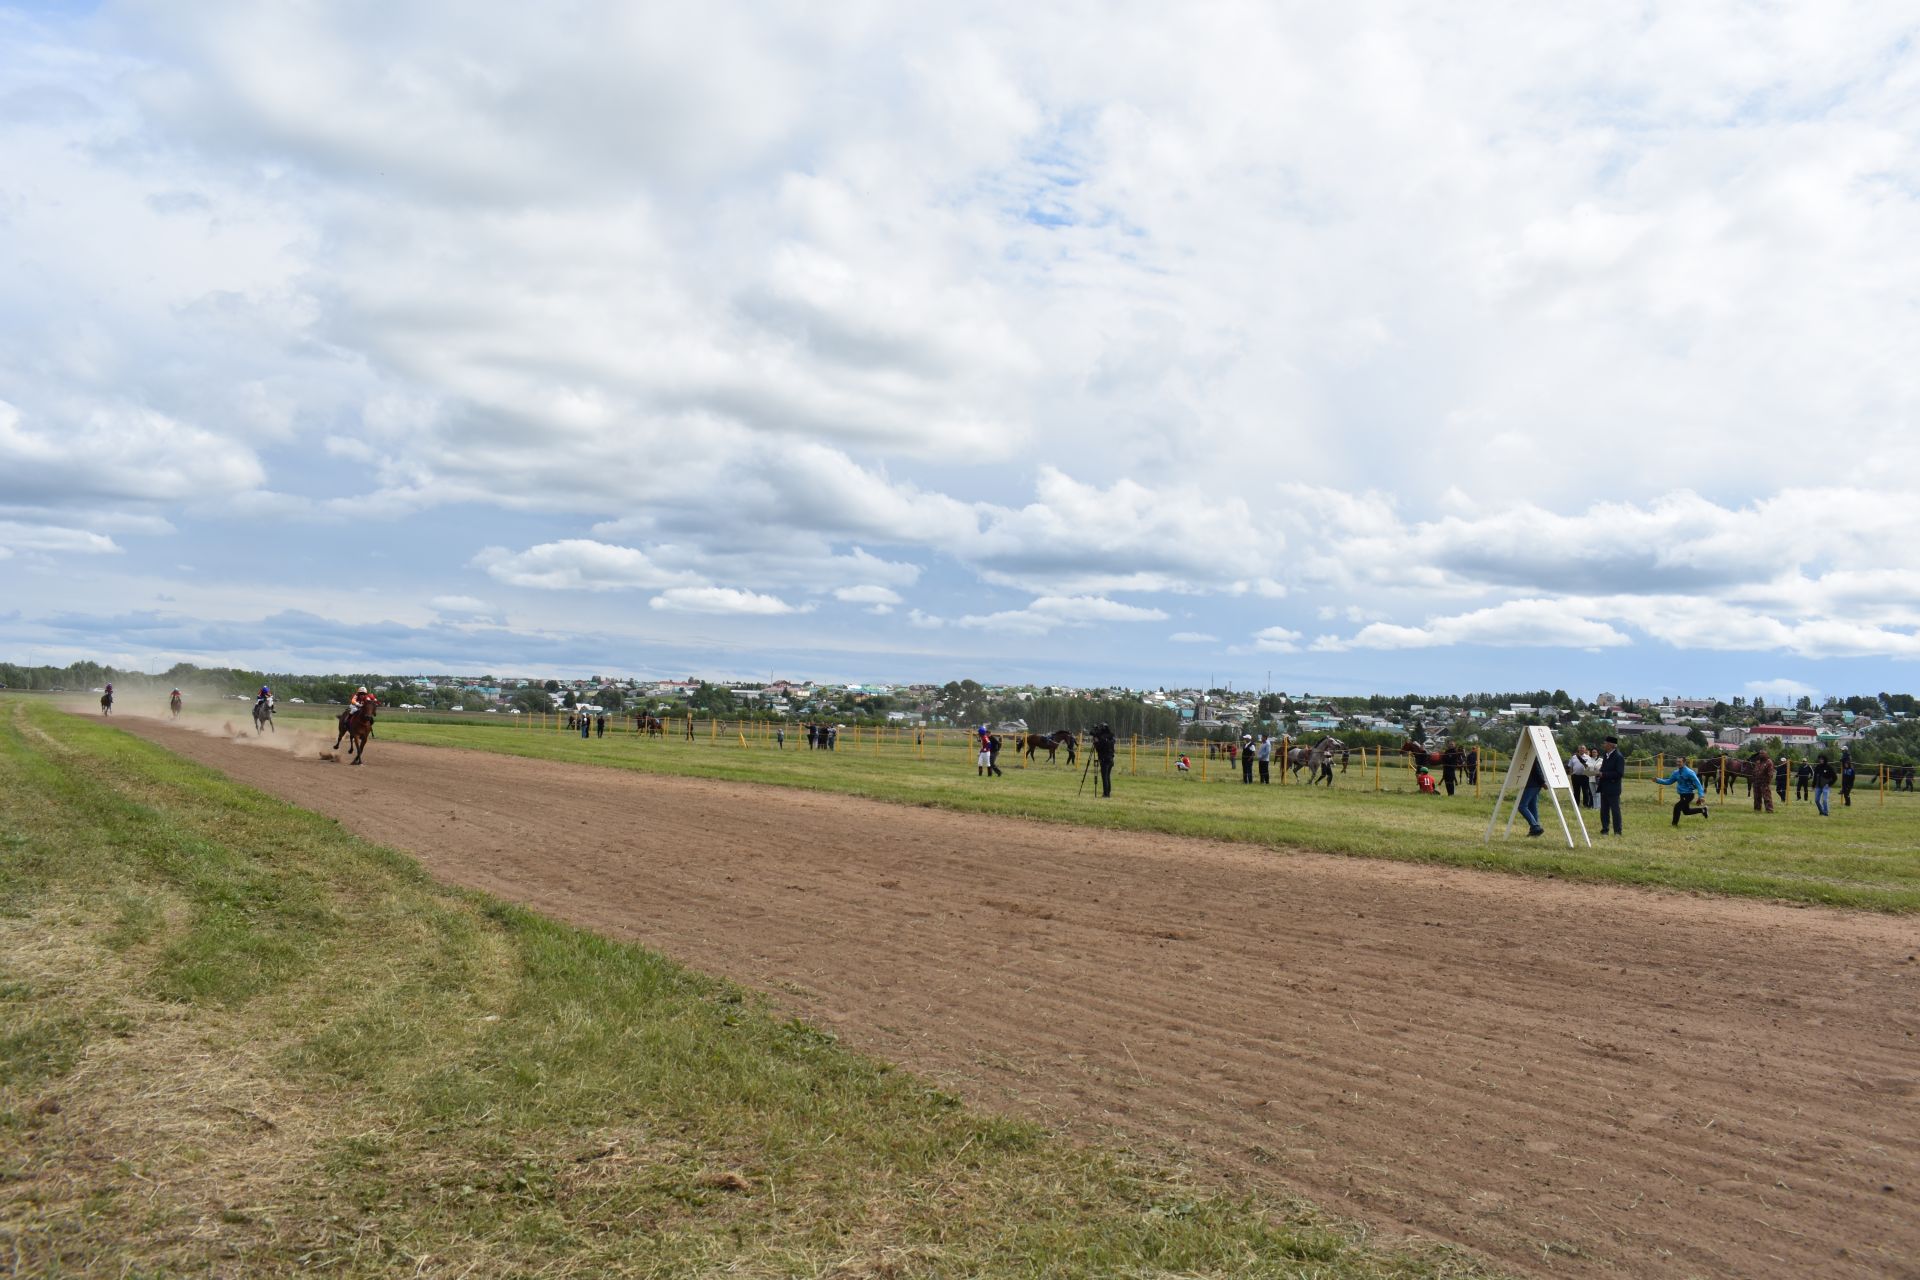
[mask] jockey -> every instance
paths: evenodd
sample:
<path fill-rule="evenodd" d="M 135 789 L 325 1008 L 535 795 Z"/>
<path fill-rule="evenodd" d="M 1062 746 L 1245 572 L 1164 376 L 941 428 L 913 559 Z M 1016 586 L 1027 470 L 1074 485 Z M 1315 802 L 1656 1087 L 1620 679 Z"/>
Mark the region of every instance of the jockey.
<path fill-rule="evenodd" d="M 110 682 L 105 685 L 104 692 L 110 695 L 113 691 L 113 686 Z"/>
<path fill-rule="evenodd" d="M 363 706 L 373 707 L 377 705 L 377 699 L 371 694 L 366 686 L 362 685 L 358 687 L 349 702 L 347 710 L 350 715 Z"/>

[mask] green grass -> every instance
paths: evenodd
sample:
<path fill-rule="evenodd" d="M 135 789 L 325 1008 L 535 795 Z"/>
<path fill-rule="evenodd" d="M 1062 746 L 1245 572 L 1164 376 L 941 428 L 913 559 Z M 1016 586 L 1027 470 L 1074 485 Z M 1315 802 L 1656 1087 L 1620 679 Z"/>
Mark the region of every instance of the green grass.
<path fill-rule="evenodd" d="M 1595 844 L 1568 850 L 1545 798 L 1541 810 L 1552 836 L 1534 840 L 1484 835 L 1501 777 L 1483 773 L 1481 795 L 1427 796 L 1416 793 L 1406 766 L 1390 756 L 1378 773 L 1356 760 L 1331 791 L 1293 785 L 1243 786 L 1221 761 L 1207 763 L 1208 778 L 1168 776 L 1164 750 L 1122 751 L 1110 801 L 1077 791 L 1081 771 L 1060 765 L 1016 768 L 1010 751 L 1001 756 L 1005 777 L 982 780 L 957 733 L 919 753 L 911 742 L 843 739 L 837 752 L 810 752 L 790 739 L 784 752 L 754 738 L 743 748 L 737 735 L 648 741 L 626 733 L 590 740 L 529 725 L 412 723 L 398 713 L 381 719 L 368 764 L 375 767 L 380 741 L 411 742 L 664 773 L 833 791 L 891 802 L 1356 855 L 1898 912 L 1920 911 L 1920 796 L 1856 792 L 1851 808 L 1834 801 L 1833 817 L 1821 820 L 1807 802 L 1790 802 L 1773 815 L 1755 815 L 1743 790 L 1714 808 L 1714 817 L 1670 827 L 1672 793 L 1656 790 L 1644 769 L 1624 797 L 1627 838 L 1600 840 L 1595 810 L 1585 813 Z"/>
<path fill-rule="evenodd" d="M 417 1275 L 686 1276 L 1435 1277 L 1477 1274 L 1458 1254 L 1377 1249 L 1299 1207 L 1195 1187 L 1142 1156 L 1068 1144 L 1029 1124 L 974 1112 L 915 1077 L 846 1051 L 819 1029 L 778 1017 L 751 996 L 649 954 L 429 880 L 412 861 L 101 724 L 0 698 L 0 1251 L 13 1275 Z"/>

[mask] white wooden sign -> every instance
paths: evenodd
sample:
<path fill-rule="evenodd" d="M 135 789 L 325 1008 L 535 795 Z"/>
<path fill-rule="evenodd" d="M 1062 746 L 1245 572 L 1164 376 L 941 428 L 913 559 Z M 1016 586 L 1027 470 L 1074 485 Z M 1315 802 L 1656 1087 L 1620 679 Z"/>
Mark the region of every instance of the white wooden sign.
<path fill-rule="evenodd" d="M 1511 789 L 1515 798 L 1503 834 L 1509 834 L 1518 812 L 1519 799 L 1535 762 L 1539 763 L 1546 786 L 1545 790 L 1555 809 L 1569 848 L 1575 847 L 1572 830 L 1566 822 L 1559 795 L 1562 791 L 1566 792 L 1583 840 L 1591 848 L 1591 840 L 1586 830 L 1580 807 L 1574 800 L 1570 781 L 1551 729 L 1545 726 L 1528 726 L 1519 741 L 1489 821 L 1485 841 L 1489 842 L 1502 805 Z"/>

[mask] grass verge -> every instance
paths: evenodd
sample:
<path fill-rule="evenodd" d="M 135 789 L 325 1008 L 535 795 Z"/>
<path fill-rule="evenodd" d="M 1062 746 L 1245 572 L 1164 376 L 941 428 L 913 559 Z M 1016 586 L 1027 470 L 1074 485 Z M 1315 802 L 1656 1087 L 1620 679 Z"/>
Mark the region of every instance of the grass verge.
<path fill-rule="evenodd" d="M 813 1027 L 781 1019 L 738 989 L 682 970 L 661 958 L 429 880 L 411 861 L 123 734 L 15 700 L 0 700 L 0 1251 L 14 1275 L 261 1275 L 834 1276 L 1445 1277 L 1478 1273 L 1457 1253 L 1380 1249 L 1296 1206 L 1207 1192 L 1138 1156 L 1065 1144 L 1031 1125 L 970 1111 L 918 1079 L 844 1050 Z"/>
<path fill-rule="evenodd" d="M 982 779 L 957 741 L 920 755 L 910 742 L 812 753 L 790 740 L 785 750 L 723 738 L 649 740 L 622 734 L 592 740 L 529 728 L 409 723 L 394 715 L 380 722 L 369 768 L 382 741 L 411 742 L 661 773 L 831 791 L 899 803 L 1355 855 L 1905 913 L 1920 911 L 1920 796 L 1858 793 L 1850 807 L 1835 799 L 1832 818 L 1820 819 L 1810 803 L 1791 801 L 1771 815 L 1754 813 L 1744 792 L 1714 806 L 1712 819 L 1670 824 L 1671 797 L 1643 779 L 1630 782 L 1625 797 L 1626 839 L 1600 840 L 1594 810 L 1584 814 L 1595 843 L 1567 849 L 1549 802 L 1541 801 L 1550 839 L 1483 838 L 1500 779 L 1483 776 L 1482 797 L 1418 795 L 1404 766 L 1381 771 L 1382 791 L 1374 791 L 1374 773 L 1357 765 L 1330 790 L 1293 785 L 1245 786 L 1216 761 L 1208 780 L 1164 774 L 1161 757 L 1121 755 L 1112 800 L 1077 791 L 1082 770 L 1042 763 L 1019 769 L 1011 752 L 1003 755 L 1004 778 Z"/>

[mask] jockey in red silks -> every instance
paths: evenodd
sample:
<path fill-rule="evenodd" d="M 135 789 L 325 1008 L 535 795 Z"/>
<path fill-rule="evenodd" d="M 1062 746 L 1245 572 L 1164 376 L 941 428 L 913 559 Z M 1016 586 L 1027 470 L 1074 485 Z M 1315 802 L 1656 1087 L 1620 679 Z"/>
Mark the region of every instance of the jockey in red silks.
<path fill-rule="evenodd" d="M 352 696 L 348 705 L 349 716 L 363 706 L 372 707 L 377 706 L 377 699 L 364 685 L 359 687 Z"/>

